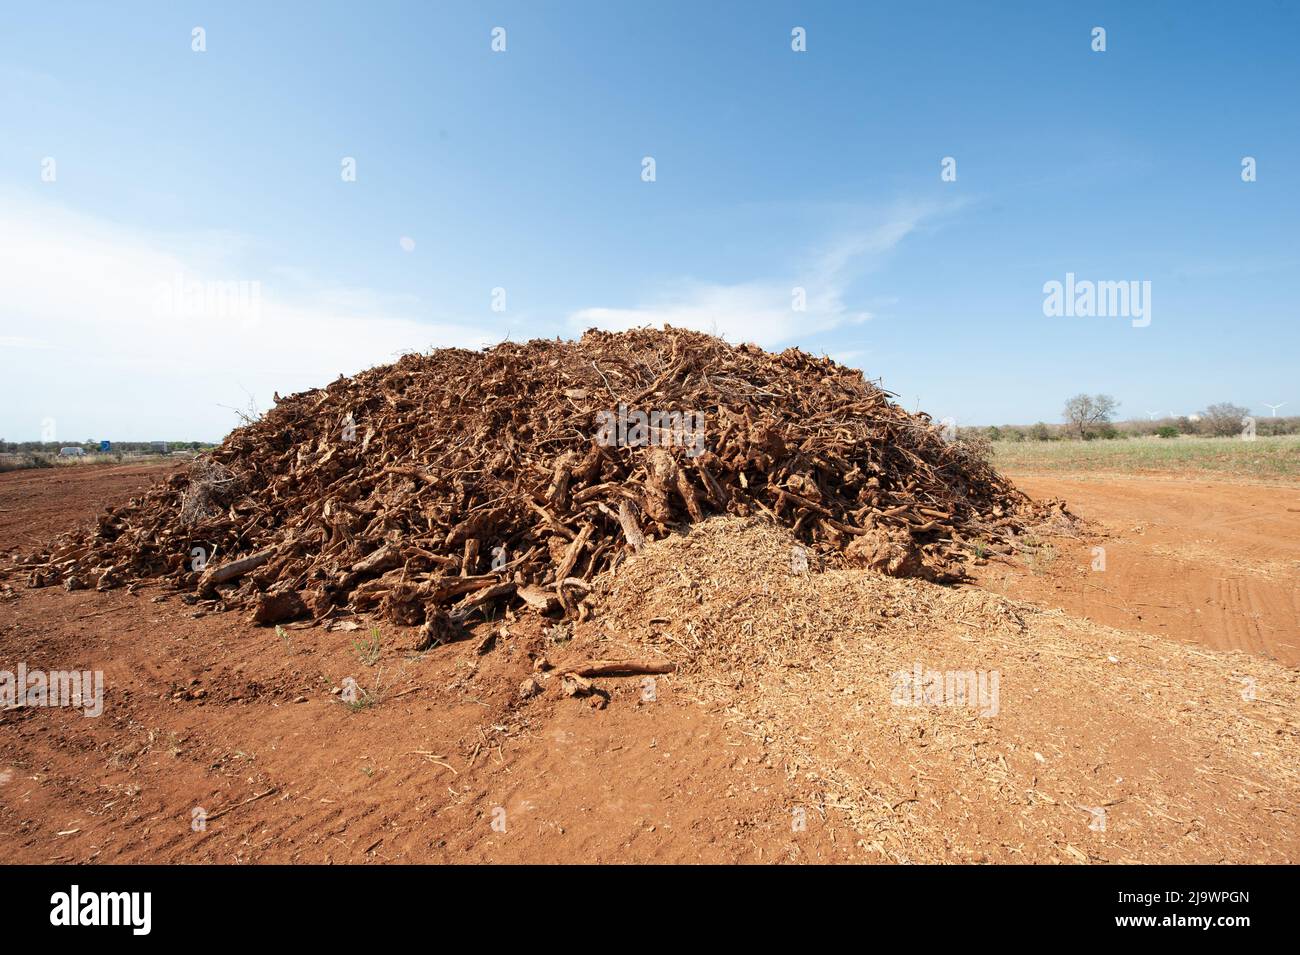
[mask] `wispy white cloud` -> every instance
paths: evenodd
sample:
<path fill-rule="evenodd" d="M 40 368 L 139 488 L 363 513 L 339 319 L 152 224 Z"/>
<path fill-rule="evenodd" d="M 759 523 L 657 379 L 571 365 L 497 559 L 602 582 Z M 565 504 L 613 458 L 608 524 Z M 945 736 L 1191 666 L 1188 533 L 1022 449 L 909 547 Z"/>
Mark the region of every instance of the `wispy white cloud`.
<path fill-rule="evenodd" d="M 729 284 L 684 280 L 675 283 L 648 302 L 629 307 L 589 306 L 570 315 L 569 322 L 575 332 L 592 327 L 614 330 L 668 324 L 722 335 L 733 341 L 749 341 L 771 349 L 823 332 L 868 321 L 872 312 L 846 303 L 847 290 L 853 282 L 879 265 L 890 251 L 924 225 L 956 209 L 958 204 L 914 204 L 897 206 L 875 217 L 875 222 L 844 234 L 790 267 L 783 276 Z M 802 310 L 796 307 L 802 289 Z"/>
<path fill-rule="evenodd" d="M 14 335 L 2 335 L 0 339 L 0 348 L 13 349 L 49 349 L 54 347 L 50 342 L 28 336 Z"/>
<path fill-rule="evenodd" d="M 51 202 L 0 195 L 0 347 L 22 359 L 7 362 L 4 408 L 0 412 L 0 433 L 12 440 L 37 436 L 44 418 L 60 421 L 60 438 L 81 439 L 89 434 L 118 439 L 217 437 L 235 422 L 227 407 L 245 407 L 251 392 L 264 407 L 277 389 L 282 395 L 323 384 L 407 352 L 438 346 L 478 347 L 503 337 L 494 330 L 451 321 L 415 321 L 416 301 L 358 288 L 333 288 L 289 267 L 250 275 L 235 264 L 242 241 L 146 233 L 75 212 Z"/>

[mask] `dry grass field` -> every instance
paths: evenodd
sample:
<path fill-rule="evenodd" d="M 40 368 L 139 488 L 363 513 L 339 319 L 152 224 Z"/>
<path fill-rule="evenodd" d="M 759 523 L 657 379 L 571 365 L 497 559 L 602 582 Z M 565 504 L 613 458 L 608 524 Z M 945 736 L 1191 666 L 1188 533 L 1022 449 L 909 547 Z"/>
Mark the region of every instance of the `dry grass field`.
<path fill-rule="evenodd" d="M 1226 480 L 1300 480 L 1300 436 L 1286 436 L 1260 436 L 1248 441 L 1238 437 L 1210 437 L 1188 436 L 1173 438 L 1143 437 L 1081 441 L 1050 441 L 994 442 L 994 461 L 1000 468 L 1010 471 L 1047 471 L 1069 473 L 1159 474 L 1173 476 L 1212 476 Z"/>

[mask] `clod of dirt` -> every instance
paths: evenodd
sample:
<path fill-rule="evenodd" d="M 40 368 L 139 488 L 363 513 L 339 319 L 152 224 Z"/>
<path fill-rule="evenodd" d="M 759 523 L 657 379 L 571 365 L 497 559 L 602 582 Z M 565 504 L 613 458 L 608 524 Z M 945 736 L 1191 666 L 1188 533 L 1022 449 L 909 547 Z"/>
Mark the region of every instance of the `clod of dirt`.
<path fill-rule="evenodd" d="M 590 331 L 577 342 L 504 343 L 480 352 L 449 348 L 414 356 L 280 400 L 261 420 L 239 429 L 194 465 L 19 564 L 35 586 L 62 581 L 71 589 L 95 579 L 105 586 L 156 578 L 218 600 L 224 608 L 252 606 L 259 621 L 335 611 L 374 612 L 397 624 L 420 627 L 421 647 L 447 641 L 472 614 L 492 615 L 502 603 L 583 620 L 591 614 L 593 579 L 651 541 L 717 514 L 773 517 L 821 559 L 843 553 L 885 574 L 957 579 L 970 549 L 1006 550 L 1037 510 L 966 443 L 947 440 L 926 414 L 909 414 L 858 372 L 792 348 L 779 354 L 669 327 L 615 333 Z"/>
<path fill-rule="evenodd" d="M 591 695 L 595 688 L 593 683 L 588 679 L 571 672 L 567 672 L 561 675 L 561 684 L 564 695 L 572 697 L 583 697 Z"/>
<path fill-rule="evenodd" d="M 420 628 L 416 644 L 416 650 L 423 650 L 450 642 L 462 636 L 462 629 L 453 622 L 447 612 L 437 607 L 429 611 L 423 624 Z"/>
<path fill-rule="evenodd" d="M 255 600 L 252 622 L 256 624 L 267 625 L 288 621 L 308 615 L 309 611 L 306 605 L 298 594 L 292 590 L 270 594 L 259 594 Z"/>

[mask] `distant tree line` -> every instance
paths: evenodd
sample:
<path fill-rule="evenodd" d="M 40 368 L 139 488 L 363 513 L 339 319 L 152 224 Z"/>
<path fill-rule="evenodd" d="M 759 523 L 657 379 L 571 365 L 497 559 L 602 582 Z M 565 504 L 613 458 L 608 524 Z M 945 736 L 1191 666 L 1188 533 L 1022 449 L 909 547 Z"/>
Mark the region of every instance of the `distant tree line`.
<path fill-rule="evenodd" d="M 1042 441 L 1110 439 L 1149 436 L 1172 438 L 1183 436 L 1236 436 L 1243 432 L 1243 418 L 1254 418 L 1256 436 L 1300 435 L 1300 416 L 1252 415 L 1249 408 L 1228 402 L 1215 403 L 1198 412 L 1186 415 L 1168 415 L 1121 421 L 1113 420 L 1119 404 L 1112 396 L 1080 394 L 1069 399 L 1062 410 L 1062 423 L 1039 422 L 1029 425 L 1008 425 L 960 428 L 962 436 L 981 437 L 991 441 Z"/>
<path fill-rule="evenodd" d="M 96 439 L 88 439 L 84 441 L 61 441 L 47 442 L 37 441 L 11 442 L 0 439 L 0 453 L 37 453 L 58 454 L 62 448 L 75 447 L 83 449 L 87 455 L 100 453 L 100 441 Z M 140 453 L 144 454 L 185 450 L 197 451 L 215 447 L 212 443 L 175 441 L 155 442 L 148 441 L 122 442 L 112 441 L 109 453 L 136 454 Z"/>

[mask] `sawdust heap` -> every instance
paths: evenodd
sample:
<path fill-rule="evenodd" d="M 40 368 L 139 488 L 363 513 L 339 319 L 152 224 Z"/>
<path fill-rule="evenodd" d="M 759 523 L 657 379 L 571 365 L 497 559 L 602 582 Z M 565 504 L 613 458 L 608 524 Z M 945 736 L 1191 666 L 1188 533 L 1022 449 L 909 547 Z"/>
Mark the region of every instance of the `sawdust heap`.
<path fill-rule="evenodd" d="M 864 858 L 900 862 L 1285 862 L 1300 852 L 1300 826 L 1291 810 L 1300 796 L 1294 744 L 1300 733 L 1300 673 L 1246 654 L 1210 653 L 1149 635 L 1117 631 L 968 587 L 944 587 L 919 579 L 895 579 L 850 568 L 805 568 L 790 529 L 767 520 L 721 517 L 652 544 L 598 581 L 598 615 L 585 626 L 605 635 L 583 650 L 590 655 L 674 662 L 676 691 L 724 715 L 734 731 L 758 741 L 803 796 L 791 811 L 844 814 L 860 834 Z"/>
<path fill-rule="evenodd" d="M 613 333 L 590 331 L 577 342 L 504 343 L 482 351 L 447 349 L 414 356 L 280 400 L 258 421 L 235 431 L 192 467 L 27 560 L 31 586 L 109 587 L 161 577 L 211 608 L 252 607 L 259 623 L 334 611 L 374 611 L 401 625 L 424 625 L 424 643 L 443 640 L 469 615 L 505 602 L 586 618 L 595 577 L 650 540 L 715 514 L 765 515 L 785 525 L 811 552 L 897 575 L 957 580 L 970 553 L 1008 549 L 1030 520 L 1043 514 L 962 442 L 947 440 L 926 414 L 908 414 L 858 372 L 794 349 L 775 354 L 694 332 L 667 328 Z M 670 414 L 638 432 L 638 412 Z"/>

